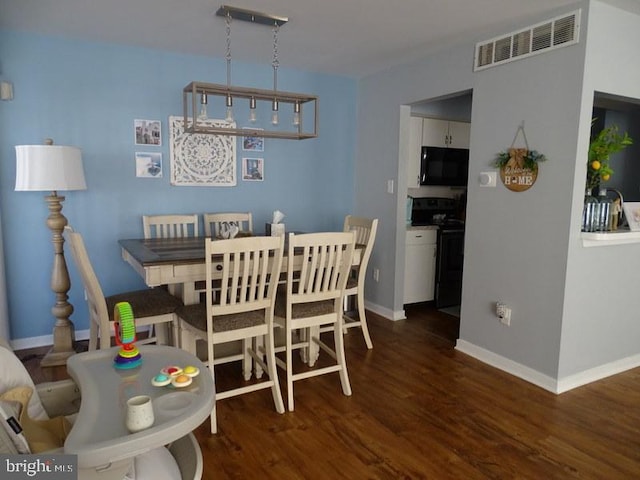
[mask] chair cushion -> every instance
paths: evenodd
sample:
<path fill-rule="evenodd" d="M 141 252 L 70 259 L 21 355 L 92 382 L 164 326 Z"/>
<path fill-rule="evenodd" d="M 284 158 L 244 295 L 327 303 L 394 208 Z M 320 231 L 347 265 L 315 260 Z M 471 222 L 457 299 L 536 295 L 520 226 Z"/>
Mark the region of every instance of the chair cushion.
<path fill-rule="evenodd" d="M 0 454 L 17 454 L 15 453 L 27 454 L 31 453 L 28 444 L 19 421 L 22 405 L 17 401 L 3 399 L 0 395 L 0 422 L 2 422 L 2 427 L 0 427 Z"/>
<path fill-rule="evenodd" d="M 110 296 L 105 298 L 110 321 L 114 321 L 114 308 L 117 303 L 122 302 L 127 302 L 131 305 L 133 313 L 136 318 L 142 318 L 173 313 L 182 303 L 179 299 L 168 292 L 160 288 L 149 289 L 127 292 Z"/>
<path fill-rule="evenodd" d="M 221 332 L 235 330 L 263 324 L 265 323 L 265 319 L 264 310 L 253 311 L 234 314 L 222 315 L 214 316 L 213 329 L 214 332 Z M 198 329 L 207 332 L 206 305 L 204 302 L 199 304 L 180 306 L 175 312 L 181 319 Z"/>
<path fill-rule="evenodd" d="M 33 420 L 29 416 L 26 408 L 34 391 L 31 387 L 25 386 L 21 387 L 16 387 L 2 394 L 0 398 L 5 401 L 17 402 L 21 405 L 19 421 L 22 427 L 24 436 L 28 442 L 29 452 L 35 454 L 57 449 L 62 447 L 67 436 L 71 429 L 71 424 L 67 419 L 61 416 L 45 420 Z"/>
<path fill-rule="evenodd" d="M 358 284 L 357 278 L 349 277 L 347 281 L 346 288 L 348 290 L 353 288 L 357 288 Z"/>
<path fill-rule="evenodd" d="M 328 314 L 334 313 L 334 300 L 325 300 L 323 301 L 295 304 L 292 305 L 292 318 L 303 318 Z M 278 290 L 274 313 L 276 317 L 286 318 L 286 311 L 287 299 L 286 290 L 283 288 Z"/>
<path fill-rule="evenodd" d="M 30 386 L 35 390 L 35 386 L 32 379 L 24 365 L 15 354 L 12 350 L 0 346 L 0 394 L 15 387 L 22 386 Z M 49 419 L 48 415 L 45 410 L 37 391 L 35 391 L 30 400 L 28 408 L 29 417 L 36 419 Z"/>

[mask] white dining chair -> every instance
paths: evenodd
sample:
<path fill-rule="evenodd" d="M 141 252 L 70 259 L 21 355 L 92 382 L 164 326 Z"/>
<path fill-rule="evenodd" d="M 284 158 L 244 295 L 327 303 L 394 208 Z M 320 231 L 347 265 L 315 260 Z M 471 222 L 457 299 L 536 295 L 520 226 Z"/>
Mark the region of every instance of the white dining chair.
<path fill-rule="evenodd" d="M 204 231 L 206 237 L 214 238 L 225 237 L 232 227 L 237 227 L 240 232 L 253 234 L 253 229 L 252 216 L 251 212 L 230 212 L 224 213 L 220 213 L 206 213 L 203 215 Z"/>
<path fill-rule="evenodd" d="M 143 233 L 145 239 L 156 238 L 172 238 L 197 237 L 199 232 L 198 227 L 198 214 L 187 214 L 185 215 L 143 215 L 142 219 L 143 223 Z"/>
<path fill-rule="evenodd" d="M 105 297 L 88 255 L 83 238 L 80 233 L 74 231 L 68 225 L 65 229 L 65 235 L 69 244 L 74 262 L 82 280 L 89 311 L 89 351 L 98 348 L 111 348 L 111 339 L 113 331 L 114 311 L 115 305 L 120 302 L 127 302 L 131 305 L 137 327 L 147 326 L 152 327 L 163 326 L 149 331 L 148 338 L 138 341 L 138 343 L 168 343 L 165 328 L 167 324 L 172 324 L 173 342 L 178 339 L 178 323 L 175 311 L 183 303 L 177 298 L 162 288 L 149 288 L 140 290 L 125 292 Z"/>
<path fill-rule="evenodd" d="M 344 231 L 351 231 L 355 232 L 357 245 L 364 245 L 364 249 L 361 253 L 361 259 L 358 265 L 353 267 L 345 289 L 345 310 L 348 310 L 348 299 L 351 295 L 356 297 L 357 313 L 356 311 L 357 318 L 344 314 L 344 330 L 357 327 L 361 328 L 367 348 L 372 350 L 373 346 L 368 327 L 366 317 L 364 302 L 364 292 L 367 268 L 370 257 L 374 246 L 378 223 L 378 219 L 373 219 L 346 215 L 344 223 Z"/>
<path fill-rule="evenodd" d="M 284 405 L 278 381 L 273 333 L 274 309 L 278 281 L 282 265 L 284 238 L 256 236 L 223 240 L 205 239 L 205 250 L 206 302 L 180 307 L 176 312 L 179 318 L 182 348 L 195 354 L 197 339 L 204 340 L 207 345 L 207 364 L 215 383 L 214 368 L 216 364 L 242 360 L 244 373 L 251 372 L 251 359 L 261 366 L 260 375 L 265 371 L 269 379 L 223 391 L 216 391 L 214 407 L 211 416 L 211 433 L 217 433 L 216 403 L 220 400 L 270 387 L 277 412 L 284 413 Z M 243 346 L 241 354 L 221 357 L 216 353 L 215 345 L 241 340 Z M 255 344 L 263 347 L 260 352 L 256 352 Z M 214 276 L 216 281 L 215 294 L 213 284 Z"/>
<path fill-rule="evenodd" d="M 343 393 L 348 396 L 352 393 L 347 371 L 342 328 L 343 322 L 342 302 L 352 262 L 356 235 L 352 232 L 324 232 L 297 235 L 290 233 L 288 239 L 287 274 L 286 285 L 279 289 L 275 310 L 275 324 L 285 330 L 285 360 L 276 357 L 276 364 L 286 371 L 288 410 L 294 411 L 293 382 L 307 378 L 335 372 L 339 373 Z M 334 360 L 329 366 L 310 368 L 316 361 L 312 354 L 307 354 L 309 368 L 294 372 L 293 357 L 293 350 L 304 349 L 310 352 L 313 343 Z M 334 341 L 333 347 L 320 340 L 320 328 L 327 325 L 333 325 Z M 297 336 L 294 344 L 294 333 L 304 331 L 305 335 Z"/>

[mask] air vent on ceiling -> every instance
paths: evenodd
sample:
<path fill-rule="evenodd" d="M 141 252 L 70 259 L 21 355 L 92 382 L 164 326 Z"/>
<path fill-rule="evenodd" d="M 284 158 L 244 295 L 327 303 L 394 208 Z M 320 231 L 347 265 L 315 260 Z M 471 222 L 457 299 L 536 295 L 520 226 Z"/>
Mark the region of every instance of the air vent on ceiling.
<path fill-rule="evenodd" d="M 535 25 L 476 44 L 474 70 L 476 71 L 544 52 L 549 50 L 571 45 L 578 42 L 580 10 L 563 15 Z"/>

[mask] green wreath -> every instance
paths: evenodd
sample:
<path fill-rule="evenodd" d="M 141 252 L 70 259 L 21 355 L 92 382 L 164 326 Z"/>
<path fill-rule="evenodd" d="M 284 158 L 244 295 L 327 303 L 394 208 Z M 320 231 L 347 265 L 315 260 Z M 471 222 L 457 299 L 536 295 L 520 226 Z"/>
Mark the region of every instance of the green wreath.
<path fill-rule="evenodd" d="M 528 150 L 528 152 L 523 158 L 523 166 L 528 169 L 533 170 L 539 162 L 543 162 L 547 160 L 546 156 L 536 150 Z M 494 166 L 498 168 L 504 167 L 511 157 L 508 149 L 497 154 L 494 162 Z"/>

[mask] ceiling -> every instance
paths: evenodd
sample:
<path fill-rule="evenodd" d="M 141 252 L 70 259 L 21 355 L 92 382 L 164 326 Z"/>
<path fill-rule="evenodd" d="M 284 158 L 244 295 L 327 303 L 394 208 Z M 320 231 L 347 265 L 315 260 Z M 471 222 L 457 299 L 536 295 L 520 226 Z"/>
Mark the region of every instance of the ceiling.
<path fill-rule="evenodd" d="M 574 0 L 249 0 L 234 0 L 229 5 L 290 18 L 278 33 L 278 58 L 281 66 L 315 72 L 360 77 L 427 55 L 430 51 L 482 33 L 503 22 L 549 11 L 556 7 L 572 4 Z M 82 39 L 90 41 L 113 43 L 223 58 L 226 52 L 225 20 L 214 14 L 223 3 L 202 0 L 0 0 L 0 28 Z M 270 27 L 235 20 L 231 27 L 231 51 L 233 60 L 271 65 L 273 53 L 273 35 Z"/>

